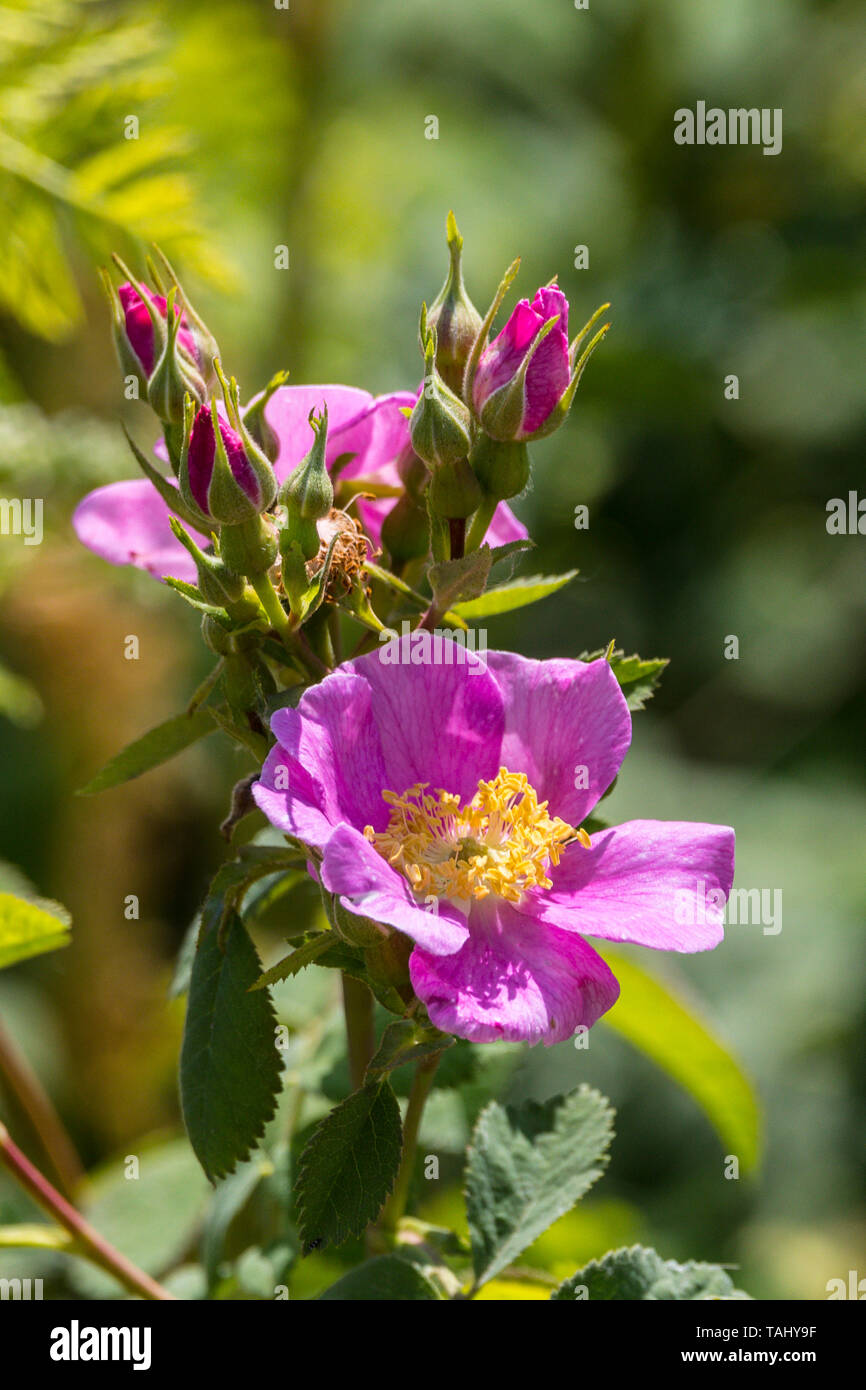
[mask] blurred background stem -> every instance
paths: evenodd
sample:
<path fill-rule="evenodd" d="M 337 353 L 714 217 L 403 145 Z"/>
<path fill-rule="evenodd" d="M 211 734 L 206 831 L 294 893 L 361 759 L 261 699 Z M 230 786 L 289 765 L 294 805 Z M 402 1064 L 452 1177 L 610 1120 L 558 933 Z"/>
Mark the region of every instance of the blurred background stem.
<path fill-rule="evenodd" d="M 4 1125 L 0 1125 L 0 1161 L 36 1203 L 73 1236 L 76 1243 L 76 1253 L 83 1255 L 116 1279 L 129 1291 L 143 1298 L 155 1301 L 173 1300 L 173 1295 L 128 1260 L 102 1237 L 48 1181 L 11 1139 Z"/>
<path fill-rule="evenodd" d="M 38 1079 L 8 1033 L 0 1022 L 0 1081 L 14 1104 L 18 1107 L 37 1140 L 45 1157 L 48 1161 L 62 1192 L 70 1199 L 74 1199 L 84 1180 L 84 1171 L 74 1145 L 52 1103 Z"/>

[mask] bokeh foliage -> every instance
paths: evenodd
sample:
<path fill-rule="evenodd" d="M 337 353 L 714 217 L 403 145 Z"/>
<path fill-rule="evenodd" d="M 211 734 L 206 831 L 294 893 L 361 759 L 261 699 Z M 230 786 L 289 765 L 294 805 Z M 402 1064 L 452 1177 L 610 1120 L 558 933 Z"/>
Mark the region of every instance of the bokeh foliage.
<path fill-rule="evenodd" d="M 534 610 L 489 619 L 488 642 L 539 655 L 574 654 L 608 644 L 673 658 L 659 695 L 635 723 L 635 740 L 608 814 L 730 821 L 738 830 L 738 884 L 783 890 L 782 932 L 735 925 L 714 955 L 669 963 L 678 990 L 686 980 L 757 1081 L 767 1108 L 767 1154 L 759 1180 L 725 1181 L 719 1142 L 693 1103 L 608 1028 L 595 1029 L 589 1051 L 539 1049 L 519 1063 L 510 1094 L 542 1100 L 585 1079 L 612 1097 L 619 1131 L 605 1187 L 527 1253 L 562 1279 L 609 1246 L 641 1240 L 682 1259 L 696 1252 L 743 1265 L 738 1282 L 756 1294 L 812 1298 L 864 1256 L 864 976 L 862 852 L 866 791 L 855 753 L 863 736 L 863 538 L 827 536 L 824 505 L 862 479 L 864 270 L 863 9 L 854 0 L 696 5 L 693 0 L 608 0 L 587 10 L 515 0 L 296 0 L 286 14 L 246 0 L 31 3 L 0 7 L 0 401 L 0 493 L 45 496 L 49 540 L 25 555 L 0 539 L 5 629 L 0 654 L 46 711 L 32 730 L 1 728 L 3 854 L 73 909 L 76 945 L 0 980 L 0 1009 L 55 1095 L 89 1162 L 103 1161 L 178 1117 L 173 1083 L 181 1009 L 166 1015 L 163 992 L 179 940 L 222 849 L 215 828 L 233 774 L 205 751 L 85 809 L 70 794 L 124 742 L 173 712 L 198 679 L 195 626 L 159 589 L 77 554 L 67 520 L 77 494 L 112 476 L 133 476 L 116 421 L 120 393 L 92 268 L 113 244 L 157 237 L 181 262 L 236 374 L 250 392 L 283 365 L 295 381 L 346 380 L 379 391 L 414 385 L 421 373 L 415 338 L 419 297 L 433 297 L 444 275 L 443 217 L 453 205 L 466 241 L 466 280 L 481 306 L 514 254 L 522 253 L 521 294 L 558 272 L 579 321 L 611 299 L 614 329 L 587 371 L 568 427 L 536 449 L 533 488 L 518 506 L 540 548 L 525 572 L 580 569 L 578 580 Z M 673 110 L 702 98 L 710 104 L 783 108 L 784 152 L 673 145 Z M 453 1157 L 429 1219 L 459 1219 L 458 1157 L 474 1115 L 445 1087 L 430 1102 L 424 1143 Z M 298 1036 L 337 1007 L 301 978 L 278 991 L 278 1012 Z M 314 1291 L 341 1272 L 334 1258 L 310 1256 L 292 1294 Z M 142 921 L 124 923 L 119 903 L 129 891 L 142 893 Z M 122 637 L 140 633 L 145 658 L 123 663 Z M 0 1218 L 26 1219 L 2 1187 Z M 140 116 L 140 141 L 122 139 L 126 115 Z M 291 270 L 274 271 L 276 245 L 290 247 Z M 574 530 L 575 505 L 590 506 L 590 530 Z M 739 375 L 740 400 L 724 399 L 726 374 Z M 739 636 L 740 660 L 723 659 L 727 635 Z M 339 1079 L 322 1077 L 322 1097 L 340 1098 Z M 574 247 L 586 244 L 590 269 L 574 269 Z M 427 115 L 439 116 L 439 140 L 424 140 Z M 262 1276 L 250 1259 L 236 1282 Z M 140 439 L 145 413 L 127 410 Z"/>

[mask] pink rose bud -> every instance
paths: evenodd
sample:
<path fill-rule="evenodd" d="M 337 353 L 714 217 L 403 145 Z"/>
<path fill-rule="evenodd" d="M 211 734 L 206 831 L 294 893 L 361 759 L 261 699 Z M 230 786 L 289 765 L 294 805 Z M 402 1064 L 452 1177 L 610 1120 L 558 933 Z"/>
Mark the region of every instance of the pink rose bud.
<path fill-rule="evenodd" d="M 559 427 L 567 415 L 587 358 L 610 325 L 601 330 L 576 362 L 577 347 L 602 310 L 597 313 L 571 346 L 568 341 L 568 302 L 563 292 L 554 284 L 539 288 L 532 302 L 520 300 L 499 335 L 481 351 L 471 384 L 473 406 L 485 432 L 498 441 L 523 441 L 543 437 Z"/>
<path fill-rule="evenodd" d="M 137 395 L 149 403 L 164 423 L 179 427 L 183 420 L 185 394 L 189 393 L 200 403 L 206 399 L 209 387 L 214 381 L 214 361 L 218 351 L 215 340 L 184 294 L 168 260 L 157 250 L 162 272 L 151 259 L 147 262 L 155 289 L 138 281 L 118 256 L 113 258 L 124 280 L 116 288 L 107 270 L 100 273 L 111 311 L 113 335 L 122 370 L 137 381 Z"/>
<path fill-rule="evenodd" d="M 119 285 L 117 292 L 123 312 L 123 329 L 127 344 L 137 359 L 145 378 L 150 378 L 164 343 L 157 338 L 151 314 L 143 300 L 143 295 L 147 296 L 152 307 L 165 322 L 167 315 L 167 301 L 165 297 L 152 292 L 142 285 L 142 294 L 129 281 Z M 183 313 L 177 338 L 178 344 L 195 365 L 199 365 L 199 356 L 196 342 Z M 179 308 L 174 308 L 175 316 L 180 313 Z"/>
<path fill-rule="evenodd" d="M 179 482 L 182 497 L 212 522 L 226 525 L 237 525 L 259 515 L 273 505 L 277 489 L 276 477 L 267 458 L 255 443 L 241 420 L 235 382 L 228 383 L 223 380 L 227 421 L 221 414 L 215 399 L 197 409 L 191 397 L 187 397 L 184 426 L 184 441 L 180 461 Z"/>

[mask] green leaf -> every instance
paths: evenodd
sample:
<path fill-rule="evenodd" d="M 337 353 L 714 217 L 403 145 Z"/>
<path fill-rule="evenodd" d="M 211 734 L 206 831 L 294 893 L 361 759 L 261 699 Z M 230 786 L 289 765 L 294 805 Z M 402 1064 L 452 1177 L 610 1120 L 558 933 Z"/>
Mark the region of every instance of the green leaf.
<path fill-rule="evenodd" d="M 70 940 L 70 917 L 60 905 L 41 900 L 29 901 L 9 893 L 0 892 L 0 970 L 25 959 L 66 946 Z"/>
<path fill-rule="evenodd" d="M 319 1296 L 319 1301 L 438 1301 L 442 1297 L 417 1266 L 395 1255 L 383 1255 L 367 1261 L 351 1271 Z"/>
<path fill-rule="evenodd" d="M 338 1245 L 351 1237 L 360 1237 L 368 1223 L 375 1219 L 392 1188 L 400 1162 L 402 1142 L 402 1127 L 398 1102 L 387 1082 L 371 1082 L 352 1094 L 320 1122 L 301 1155 L 296 1186 L 300 1233 L 305 1254 L 326 1244 Z"/>
<path fill-rule="evenodd" d="M 581 653 L 580 660 L 591 661 L 606 657 L 626 697 L 628 708 L 633 711 L 641 710 L 654 693 L 664 670 L 669 663 L 669 659 L 643 659 L 635 654 L 626 657 L 621 649 L 614 649 L 612 642 L 610 647 L 589 653 Z"/>
<path fill-rule="evenodd" d="M 186 1140 L 181 1137 L 163 1143 L 134 1144 L 92 1176 L 88 1182 L 84 1214 L 102 1236 L 146 1272 L 158 1278 L 182 1257 L 201 1219 L 209 1190 Z M 104 1271 L 83 1260 L 70 1266 L 69 1277 L 77 1293 L 91 1299 L 122 1298 L 125 1291 Z M 138 1177 L 130 1177 L 127 1154 L 138 1160 Z"/>
<path fill-rule="evenodd" d="M 592 1261 L 561 1285 L 550 1297 L 555 1301 L 581 1301 L 585 1299 L 611 1301 L 643 1301 L 745 1299 L 750 1296 L 735 1288 L 727 1272 L 720 1265 L 692 1262 L 682 1264 L 661 1258 L 655 1250 L 639 1246 L 609 1252 L 600 1261 Z"/>
<path fill-rule="evenodd" d="M 477 1288 L 509 1266 L 536 1238 L 577 1202 L 603 1172 L 612 1135 L 613 1110 L 599 1093 L 583 1085 L 567 1097 L 556 1097 L 542 1105 L 530 1100 L 519 1108 L 505 1107 L 494 1101 L 484 1109 L 475 1128 L 468 1157 L 466 1200 Z"/>
<path fill-rule="evenodd" d="M 197 914 L 185 931 L 175 962 L 174 972 L 167 992 L 170 999 L 182 997 L 188 991 L 201 925 L 201 915 Z"/>
<path fill-rule="evenodd" d="M 367 1067 L 366 1080 L 378 1079 L 393 1070 L 409 1063 L 414 1063 L 436 1054 L 453 1045 L 456 1040 L 434 1028 L 420 1028 L 413 1019 L 400 1019 L 388 1024 L 383 1033 L 377 1051 Z"/>
<path fill-rule="evenodd" d="M 227 704 L 217 706 L 209 706 L 207 710 L 200 713 L 208 713 L 218 728 L 251 753 L 257 763 L 263 762 L 268 750 L 268 743 L 266 738 L 236 720 Z"/>
<path fill-rule="evenodd" d="M 350 946 L 338 938 L 335 931 L 333 944 L 317 957 L 317 964 L 329 969 L 337 969 L 366 984 L 376 998 L 388 1011 L 402 1016 L 405 1012 L 406 1004 L 396 989 L 367 968 L 363 952 Z"/>
<path fill-rule="evenodd" d="M 229 918 L 223 950 L 220 945 L 219 916 L 222 908 L 218 900 L 206 906 L 204 933 L 193 962 L 180 1068 L 181 1100 L 184 1119 L 191 1144 L 207 1176 L 213 1181 L 233 1171 L 237 1163 L 247 1157 L 275 1111 L 282 1067 L 275 1036 L 276 1018 L 267 992 L 248 992 L 262 972 L 258 955 L 239 917 L 233 913 Z"/>
<path fill-rule="evenodd" d="M 312 937 L 260 976 L 250 988 L 255 991 L 290 978 L 312 963 L 326 950 L 334 945 L 334 933 L 327 931 Z"/>
<path fill-rule="evenodd" d="M 491 568 L 508 560 L 514 560 L 520 555 L 536 548 L 535 542 L 528 538 L 523 538 L 492 548 L 491 555 Z"/>
<path fill-rule="evenodd" d="M 620 982 L 621 992 L 618 1002 L 603 1021 L 646 1054 L 687 1091 L 710 1119 L 727 1151 L 737 1156 L 744 1172 L 756 1167 L 761 1145 L 760 1109 L 753 1087 L 736 1059 L 715 1037 L 690 1005 L 624 954 L 605 947 L 601 952 Z"/>
<path fill-rule="evenodd" d="M 207 1274 L 208 1285 L 212 1287 L 217 1279 L 218 1267 L 223 1257 L 227 1234 L 232 1223 L 246 1204 L 254 1191 L 264 1179 L 273 1173 L 273 1164 L 265 1154 L 259 1154 L 247 1163 L 240 1164 L 232 1174 L 218 1184 L 208 1207 L 201 1243 L 201 1259 Z"/>
<path fill-rule="evenodd" d="M 227 610 L 223 607 L 215 606 L 204 601 L 196 587 L 185 581 L 166 575 L 164 579 L 165 584 L 179 594 L 194 609 L 218 620 L 229 630 L 230 620 Z"/>
<path fill-rule="evenodd" d="M 471 620 L 497 615 L 530 605 L 558 591 L 576 577 L 579 571 L 575 569 L 559 576 L 533 576 L 516 579 L 489 590 L 477 598 L 457 603 L 454 610 L 462 617 Z"/>
<path fill-rule="evenodd" d="M 246 921 L 248 902 L 247 894 L 262 880 L 273 880 L 283 874 L 292 881 L 307 878 L 305 871 L 295 875 L 291 871 L 299 861 L 298 853 L 284 844 L 280 846 L 264 845 L 251 843 L 241 847 L 238 858 L 223 863 L 217 871 L 208 889 L 205 911 L 221 930 L 232 911 L 238 911 Z M 256 916 L 254 903 L 251 916 Z"/>
<path fill-rule="evenodd" d="M 216 730 L 210 710 L 201 709 L 191 715 L 183 714 L 172 718 L 150 730 L 125 748 L 107 763 L 77 794 L 92 795 L 123 784 L 164 763 L 187 747 Z"/>
<path fill-rule="evenodd" d="M 443 612 L 454 607 L 458 600 L 469 600 L 478 597 L 485 589 L 491 566 L 491 552 L 489 546 L 484 544 L 478 549 L 458 559 L 447 560 L 430 566 L 428 577 L 437 611 Z"/>

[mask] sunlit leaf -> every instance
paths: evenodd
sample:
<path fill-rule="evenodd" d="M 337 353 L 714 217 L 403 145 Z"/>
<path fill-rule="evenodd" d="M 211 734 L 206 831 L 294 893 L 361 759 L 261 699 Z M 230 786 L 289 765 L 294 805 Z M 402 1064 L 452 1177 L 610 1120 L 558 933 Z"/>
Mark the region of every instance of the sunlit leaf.
<path fill-rule="evenodd" d="M 620 981 L 621 993 L 615 1006 L 602 1021 L 645 1053 L 686 1090 L 709 1118 L 727 1151 L 737 1156 L 744 1172 L 754 1168 L 759 1158 L 761 1139 L 760 1108 L 753 1086 L 734 1055 L 718 1040 L 690 1003 L 625 955 L 605 946 L 600 952 Z"/>

